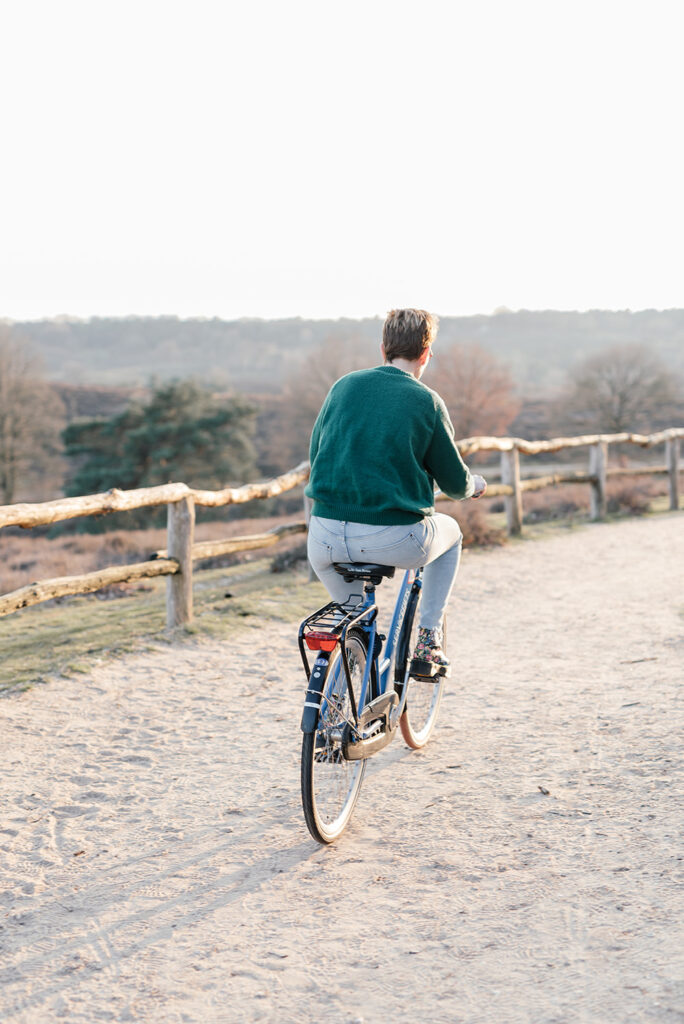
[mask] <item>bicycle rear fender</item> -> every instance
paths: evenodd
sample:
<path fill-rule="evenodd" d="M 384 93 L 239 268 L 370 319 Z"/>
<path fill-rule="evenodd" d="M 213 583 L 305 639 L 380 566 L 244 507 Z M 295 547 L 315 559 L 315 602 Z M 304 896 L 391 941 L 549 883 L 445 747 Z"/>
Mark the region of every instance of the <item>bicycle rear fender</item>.
<path fill-rule="evenodd" d="M 322 693 L 327 673 L 330 654 L 321 652 L 315 661 L 308 682 L 300 730 L 304 733 L 313 733 L 316 728 Z"/>

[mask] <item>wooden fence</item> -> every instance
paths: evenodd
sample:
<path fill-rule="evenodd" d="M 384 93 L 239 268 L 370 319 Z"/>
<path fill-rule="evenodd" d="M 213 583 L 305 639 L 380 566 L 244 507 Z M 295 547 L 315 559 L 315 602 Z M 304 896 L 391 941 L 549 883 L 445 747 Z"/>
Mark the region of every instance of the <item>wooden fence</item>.
<path fill-rule="evenodd" d="M 278 527 L 265 533 L 202 543 L 194 543 L 195 506 L 217 507 L 272 497 L 287 492 L 308 479 L 309 463 L 304 462 L 271 481 L 215 491 L 192 489 L 181 482 L 130 491 L 111 490 L 102 494 L 68 498 L 42 503 L 0 506 L 0 528 L 11 526 L 29 528 L 79 517 L 167 504 L 167 549 L 152 554 L 146 562 L 114 567 L 77 576 L 38 581 L 0 597 L 0 616 L 61 596 L 93 592 L 113 584 L 167 575 L 167 628 L 191 622 L 193 613 L 192 568 L 195 561 L 245 550 L 258 549 L 278 543 L 284 536 L 307 531 L 306 520 Z M 501 483 L 488 486 L 487 497 L 504 496 L 508 533 L 519 534 L 522 528 L 522 493 L 567 483 L 585 483 L 591 487 L 591 519 L 603 519 L 607 510 L 607 479 L 618 476 L 665 474 L 669 477 L 669 508 L 679 508 L 679 446 L 684 428 L 673 428 L 651 435 L 626 434 L 594 435 L 531 442 L 520 438 L 472 437 L 457 442 L 465 458 L 477 452 L 497 451 L 501 452 Z M 588 471 L 557 473 L 521 479 L 520 456 L 550 453 L 581 447 L 589 447 Z M 608 446 L 617 444 L 632 444 L 644 448 L 665 445 L 665 463 L 657 466 L 608 468 Z"/>
<path fill-rule="evenodd" d="M 520 438 L 474 437 L 459 441 L 459 448 L 465 457 L 480 451 L 500 451 L 502 483 L 489 486 L 486 494 L 491 497 L 501 495 L 505 497 L 507 526 L 509 534 L 520 534 L 522 527 L 522 494 L 526 491 L 540 490 L 546 487 L 569 483 L 587 483 L 591 489 L 591 519 L 596 520 L 605 517 L 607 509 L 607 479 L 622 476 L 653 475 L 669 475 L 669 507 L 676 510 L 679 505 L 679 474 L 680 440 L 684 435 L 684 428 L 672 428 L 650 435 L 642 435 L 631 433 L 588 435 L 531 442 Z M 589 447 L 589 464 L 586 472 L 568 472 L 521 479 L 520 468 L 520 455 L 535 455 L 579 447 Z M 660 445 L 665 445 L 665 464 L 640 467 L 608 467 L 608 450 L 610 445 L 631 444 L 644 448 L 650 448 Z"/>

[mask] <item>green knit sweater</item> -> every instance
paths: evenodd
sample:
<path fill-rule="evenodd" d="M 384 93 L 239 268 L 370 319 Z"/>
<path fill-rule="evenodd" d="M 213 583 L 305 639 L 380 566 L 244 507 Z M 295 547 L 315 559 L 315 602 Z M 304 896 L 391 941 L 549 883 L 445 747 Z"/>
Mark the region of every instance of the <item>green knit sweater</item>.
<path fill-rule="evenodd" d="M 391 364 L 349 373 L 334 384 L 324 402 L 313 429 L 310 448 L 311 476 L 305 492 L 313 501 L 312 514 L 326 518 L 379 525 L 411 524 L 434 512 L 434 482 L 453 499 L 470 498 L 474 489 L 472 477 L 454 442 L 454 431 L 443 401 L 437 394 L 407 372 Z"/>

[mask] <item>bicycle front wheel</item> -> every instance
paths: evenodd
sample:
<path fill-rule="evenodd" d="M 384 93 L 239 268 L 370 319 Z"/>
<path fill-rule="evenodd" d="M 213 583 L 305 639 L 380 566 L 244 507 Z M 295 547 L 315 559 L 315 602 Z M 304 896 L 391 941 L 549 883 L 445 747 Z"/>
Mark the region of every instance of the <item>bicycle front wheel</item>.
<path fill-rule="evenodd" d="M 413 678 L 409 676 L 411 657 L 417 641 L 420 603 L 420 591 L 409 600 L 403 627 L 407 631 L 409 639 L 406 648 L 405 678 L 404 685 L 407 689 L 406 706 L 399 723 L 403 737 L 408 746 L 414 749 L 420 749 L 427 743 L 434 728 L 444 688 L 444 676 L 437 676 L 434 681 Z M 443 648 L 446 652 L 446 622 L 443 624 Z"/>
<path fill-rule="evenodd" d="M 307 826 L 313 838 L 324 844 L 334 842 L 347 826 L 358 797 L 365 768 L 365 760 L 347 762 L 342 755 L 342 736 L 345 725 L 353 719 L 348 686 L 339 646 L 330 661 L 322 696 L 316 730 L 303 736 L 301 764 L 301 785 L 303 810 Z M 346 636 L 346 651 L 354 696 L 357 706 L 367 658 L 367 640 L 364 632 L 352 630 Z"/>

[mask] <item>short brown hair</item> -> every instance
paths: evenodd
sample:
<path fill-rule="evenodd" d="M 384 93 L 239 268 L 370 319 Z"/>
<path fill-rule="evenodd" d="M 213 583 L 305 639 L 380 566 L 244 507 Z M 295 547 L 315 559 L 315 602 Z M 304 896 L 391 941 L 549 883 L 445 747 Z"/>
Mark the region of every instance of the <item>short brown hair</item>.
<path fill-rule="evenodd" d="M 383 346 L 386 360 L 391 363 L 396 357 L 414 361 L 419 359 L 432 343 L 436 336 L 439 322 L 437 316 L 420 309 L 408 308 L 393 310 L 388 313 L 383 326 Z"/>

